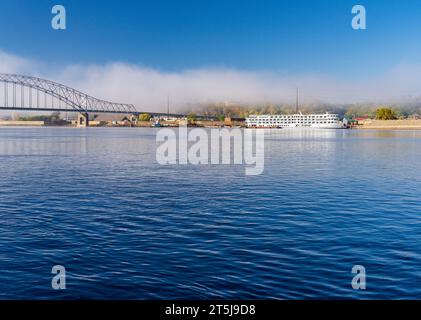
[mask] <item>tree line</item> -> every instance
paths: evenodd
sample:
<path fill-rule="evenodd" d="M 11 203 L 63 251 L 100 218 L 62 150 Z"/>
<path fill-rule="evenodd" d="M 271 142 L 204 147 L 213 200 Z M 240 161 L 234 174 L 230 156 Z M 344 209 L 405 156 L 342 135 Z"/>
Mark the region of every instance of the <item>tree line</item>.
<path fill-rule="evenodd" d="M 359 104 L 345 105 L 316 104 L 304 104 L 299 106 L 299 111 L 303 113 L 323 113 L 328 112 L 338 114 L 342 117 L 350 119 L 361 118 L 369 118 L 383 120 L 387 120 L 413 118 L 421 118 L 421 105 L 408 106 L 396 105 Z M 183 109 L 182 113 L 194 115 L 193 114 L 217 117 L 222 120 L 227 117 L 245 118 L 251 114 L 292 114 L 296 112 L 296 105 L 288 104 L 274 104 L 252 105 L 230 104 L 222 103 L 220 104 L 212 104 L 200 105 Z"/>

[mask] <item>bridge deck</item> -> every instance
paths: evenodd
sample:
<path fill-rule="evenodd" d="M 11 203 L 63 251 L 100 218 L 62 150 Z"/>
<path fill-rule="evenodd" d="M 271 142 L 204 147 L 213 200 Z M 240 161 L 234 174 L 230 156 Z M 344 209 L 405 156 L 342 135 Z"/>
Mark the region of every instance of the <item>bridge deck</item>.
<path fill-rule="evenodd" d="M 163 117 L 184 118 L 188 115 L 182 114 L 172 114 L 155 112 L 137 111 L 134 105 L 130 104 L 115 103 L 95 98 L 77 90 L 59 83 L 35 77 L 20 75 L 0 73 L 0 103 L 5 103 L 0 108 L 0 110 L 19 111 L 30 111 L 35 112 L 39 111 L 54 112 L 66 112 L 89 113 L 96 114 L 100 113 L 119 114 L 131 114 L 138 115 L 144 113 L 150 114 L 155 117 Z M 198 119 L 216 119 L 216 117 L 206 116 L 197 116 Z"/>
<path fill-rule="evenodd" d="M 171 114 L 155 112 L 142 111 L 128 112 L 116 111 L 94 110 L 82 111 L 85 113 L 98 114 L 102 113 L 113 114 L 128 114 L 137 116 L 141 114 L 148 114 L 154 117 L 160 117 L 181 118 L 185 118 L 188 116 L 185 114 Z M 0 106 L 0 110 L 17 111 L 48 112 L 62 112 L 77 113 L 81 112 L 71 108 L 60 108 L 62 109 L 57 108 L 41 107 L 37 108 L 21 107 L 8 107 Z M 211 116 L 207 116 L 199 115 L 195 117 L 198 119 L 206 119 L 217 120 L 217 117 Z"/>

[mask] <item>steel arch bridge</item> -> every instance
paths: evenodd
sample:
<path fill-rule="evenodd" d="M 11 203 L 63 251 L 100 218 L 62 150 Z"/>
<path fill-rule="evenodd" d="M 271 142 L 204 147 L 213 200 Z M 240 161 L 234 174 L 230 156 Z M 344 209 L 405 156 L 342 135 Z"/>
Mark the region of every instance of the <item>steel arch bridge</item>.
<path fill-rule="evenodd" d="M 21 75 L 0 73 L 0 110 L 44 111 L 61 112 L 77 112 L 82 114 L 95 113 L 137 114 L 138 113 L 134 105 L 130 104 L 115 103 L 95 98 L 70 87 L 51 81 L 35 77 Z"/>

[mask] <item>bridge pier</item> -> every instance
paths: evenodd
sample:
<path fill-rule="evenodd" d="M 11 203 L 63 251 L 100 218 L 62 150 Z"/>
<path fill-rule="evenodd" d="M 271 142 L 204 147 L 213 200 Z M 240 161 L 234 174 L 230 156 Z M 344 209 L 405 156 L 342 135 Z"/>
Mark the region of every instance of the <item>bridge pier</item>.
<path fill-rule="evenodd" d="M 89 117 L 88 113 L 78 113 L 77 122 L 77 127 L 89 127 Z"/>

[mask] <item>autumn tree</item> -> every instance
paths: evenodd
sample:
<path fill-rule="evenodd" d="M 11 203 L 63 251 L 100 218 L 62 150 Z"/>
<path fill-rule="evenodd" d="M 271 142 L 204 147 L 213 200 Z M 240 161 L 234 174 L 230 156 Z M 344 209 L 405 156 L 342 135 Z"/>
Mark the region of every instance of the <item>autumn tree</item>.
<path fill-rule="evenodd" d="M 376 119 L 379 120 L 393 120 L 397 119 L 396 113 L 391 109 L 389 108 L 383 107 L 376 110 Z"/>
<path fill-rule="evenodd" d="M 144 113 L 139 116 L 139 121 L 150 121 L 151 117 L 151 115 L 146 113 Z"/>

